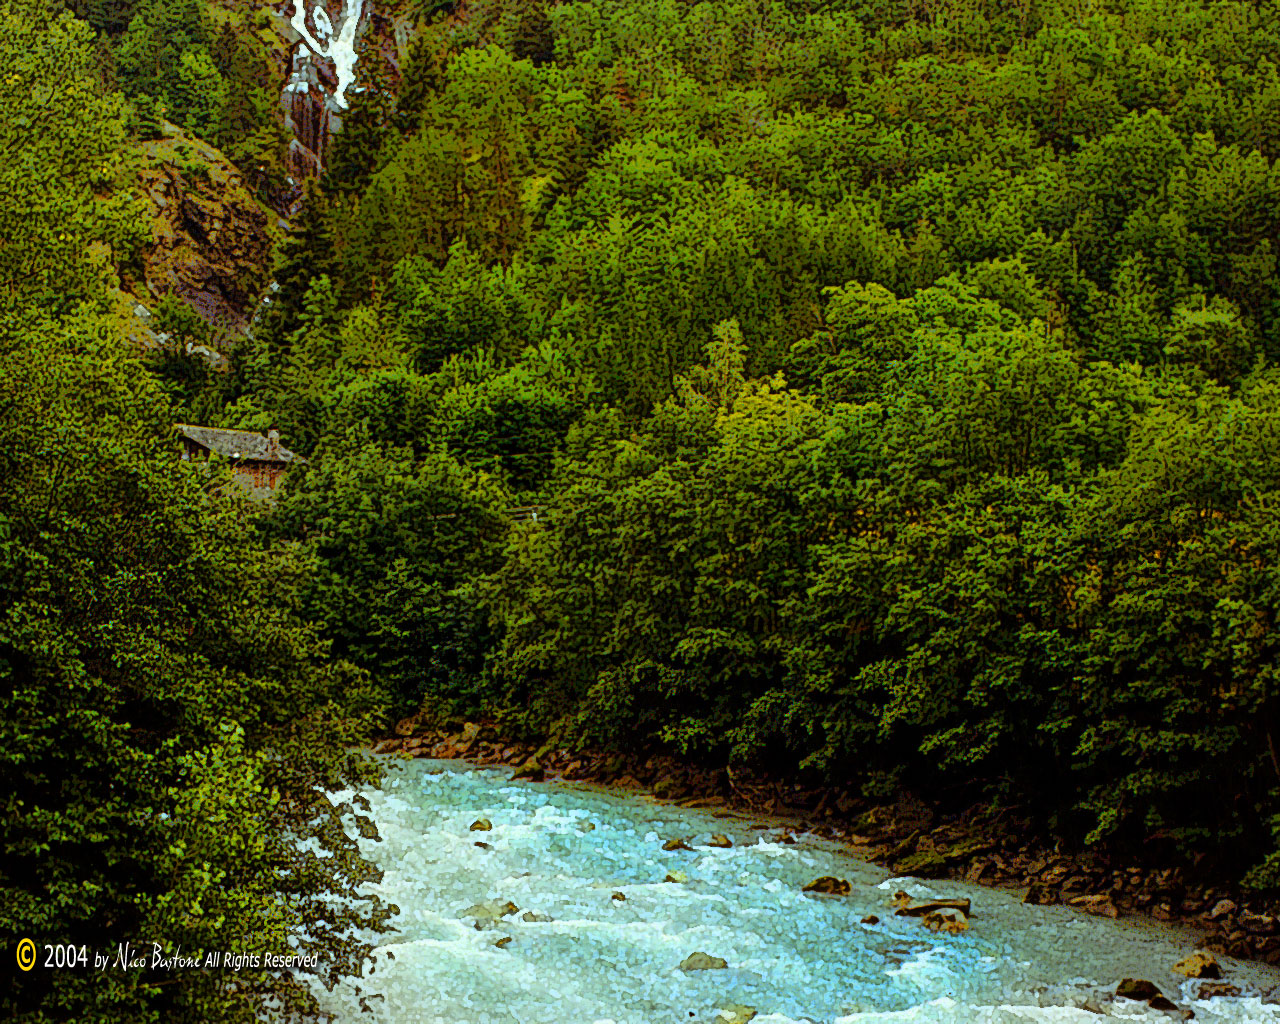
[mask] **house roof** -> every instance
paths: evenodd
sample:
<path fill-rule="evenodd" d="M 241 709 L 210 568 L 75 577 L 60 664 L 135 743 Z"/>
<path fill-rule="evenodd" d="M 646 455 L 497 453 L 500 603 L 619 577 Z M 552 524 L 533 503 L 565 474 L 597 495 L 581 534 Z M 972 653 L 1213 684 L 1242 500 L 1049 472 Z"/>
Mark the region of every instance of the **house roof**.
<path fill-rule="evenodd" d="M 175 424 L 178 431 L 185 437 L 208 450 L 232 459 L 285 463 L 305 463 L 305 459 L 280 445 L 278 436 L 268 437 L 256 432 L 181 424 Z"/>

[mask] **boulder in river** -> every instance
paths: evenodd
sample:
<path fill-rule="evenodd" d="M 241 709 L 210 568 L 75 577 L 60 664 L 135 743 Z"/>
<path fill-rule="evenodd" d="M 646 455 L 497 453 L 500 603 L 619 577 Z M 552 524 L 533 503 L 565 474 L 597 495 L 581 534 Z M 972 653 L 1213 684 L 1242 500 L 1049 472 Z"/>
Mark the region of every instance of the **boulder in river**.
<path fill-rule="evenodd" d="M 1163 995 L 1157 995 L 1148 1000 L 1147 1005 L 1153 1009 L 1163 1011 L 1176 1011 L 1178 1008 L 1176 1004 Z"/>
<path fill-rule="evenodd" d="M 528 923 L 545 923 L 553 920 L 550 916 L 533 911 L 527 911 L 521 916 L 521 920 Z"/>
<path fill-rule="evenodd" d="M 1172 971 L 1185 977 L 1196 979 L 1220 979 L 1222 975 L 1220 966 L 1212 954 L 1204 951 L 1198 951 L 1181 960 L 1172 967 Z"/>
<path fill-rule="evenodd" d="M 626 900 L 625 894 L 621 892 L 615 891 L 611 896 L 612 901 L 621 902 Z"/>
<path fill-rule="evenodd" d="M 513 941 L 511 936 L 505 936 L 494 941 L 494 946 L 500 948 L 504 948 Z"/>
<path fill-rule="evenodd" d="M 879 923 L 879 918 L 873 914 L 868 914 L 861 919 L 861 924 L 874 925 Z"/>
<path fill-rule="evenodd" d="M 473 843 L 475 847 L 486 850 L 492 849 L 491 844 L 481 841 L 477 841 Z"/>
<path fill-rule="evenodd" d="M 1028 904 L 1041 906 L 1054 905 L 1059 902 L 1059 896 L 1056 890 L 1050 886 L 1040 882 L 1032 882 L 1022 902 Z"/>
<path fill-rule="evenodd" d="M 752 1007 L 732 1004 L 721 1008 L 717 1012 L 717 1024 L 747 1024 L 757 1016 L 757 1011 Z"/>
<path fill-rule="evenodd" d="M 472 831 L 488 831 L 492 830 L 492 824 L 487 818 L 480 818 L 471 824 L 469 830 Z"/>
<path fill-rule="evenodd" d="M 1117 985 L 1116 996 L 1141 1001 L 1146 1001 L 1161 995 L 1159 988 L 1153 983 L 1144 979 L 1125 978 Z"/>
<path fill-rule="evenodd" d="M 1240 997 L 1241 989 L 1236 985 L 1222 981 L 1207 981 L 1199 986 L 1196 998 L 1202 1000 L 1217 998 L 1223 998 Z"/>
<path fill-rule="evenodd" d="M 691 954 L 680 963 L 679 968 L 684 971 L 713 970 L 727 968 L 727 960 L 698 951 Z"/>
<path fill-rule="evenodd" d="M 1076 897 L 1069 900 L 1070 904 L 1090 914 L 1115 919 L 1120 915 L 1109 893 Z"/>
<path fill-rule="evenodd" d="M 511 780 L 541 781 L 545 776 L 545 770 L 536 758 L 531 758 L 513 772 Z"/>
<path fill-rule="evenodd" d="M 681 871 L 676 871 L 667 873 L 663 882 L 680 883 L 688 882 L 688 875 Z"/>
<path fill-rule="evenodd" d="M 943 898 L 915 901 L 906 892 L 900 891 L 894 895 L 895 916 L 905 916 L 922 917 L 929 913 L 941 911 L 960 911 L 967 919 L 971 914 L 971 902 L 969 898 Z"/>
<path fill-rule="evenodd" d="M 475 919 L 475 929 L 480 930 L 494 926 L 504 917 L 518 912 L 518 907 L 509 901 L 501 902 L 495 899 L 481 902 L 470 906 L 459 915 L 463 917 L 471 917 Z"/>
<path fill-rule="evenodd" d="M 836 896 L 848 896 L 851 891 L 851 885 L 847 880 L 830 876 L 822 876 L 803 886 L 802 892 Z"/>
<path fill-rule="evenodd" d="M 933 931 L 938 931 L 953 934 L 968 930 L 969 926 L 967 918 L 957 911 L 946 912 L 934 911 L 924 915 L 921 920 L 925 927 Z"/>
<path fill-rule="evenodd" d="M 681 850 L 689 850 L 690 848 L 686 841 L 682 838 L 670 839 L 663 843 L 662 850 L 666 852 Z"/>
<path fill-rule="evenodd" d="M 711 835 L 707 845 L 714 848 L 729 848 L 733 845 L 730 839 L 725 835 L 716 833 Z"/>

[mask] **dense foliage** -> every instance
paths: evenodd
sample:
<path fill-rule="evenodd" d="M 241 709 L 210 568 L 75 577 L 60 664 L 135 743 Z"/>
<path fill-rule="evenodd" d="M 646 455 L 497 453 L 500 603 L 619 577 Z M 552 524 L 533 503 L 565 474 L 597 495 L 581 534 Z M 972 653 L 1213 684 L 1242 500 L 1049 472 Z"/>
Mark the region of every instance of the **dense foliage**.
<path fill-rule="evenodd" d="M 224 148 L 267 193 L 283 175 L 276 99 L 282 67 L 270 14 L 199 0 L 72 0 L 77 23 L 50 0 L 2 0 L 0 101 L 0 299 L 3 305 L 0 668 L 6 680 L 5 936 L 157 928 L 195 948 L 232 928 L 273 942 L 362 872 L 326 816 L 308 817 L 305 793 L 356 777 L 337 749 L 371 711 L 370 676 L 401 709 L 500 716 L 510 730 L 758 767 L 887 797 L 902 789 L 1029 804 L 1060 838 L 1190 855 L 1261 887 L 1280 887 L 1280 680 L 1277 676 L 1280 530 L 1280 5 L 1273 0 L 1148 0 L 892 3 L 875 0 L 479 0 L 386 5 L 403 30 L 398 79 L 374 60 L 279 255 L 275 289 L 228 373 L 146 372 L 121 346 L 111 272 L 144 240 L 126 192 L 110 193 L 113 154 L 170 120 Z M 280 431 L 304 455 L 271 514 L 249 513 L 180 471 L 163 426 L 169 417 Z M 241 975 L 245 992 L 110 987 L 90 1016 L 232 1018 L 279 979 Z M 60 976 L 45 1016 L 84 1017 L 89 991 Z M 314 833 L 343 856 L 288 864 L 283 836 Z M 333 963 L 351 968 L 359 955 L 332 921 Z M 162 322 L 198 338 L 200 327 L 170 302 Z"/>
<path fill-rule="evenodd" d="M 344 653 L 372 667 L 389 658 L 398 697 L 454 711 L 491 710 L 519 729 L 623 746 L 659 744 L 717 764 L 737 760 L 887 795 L 900 786 L 1029 801 L 1064 838 L 1152 843 L 1212 855 L 1261 886 L 1280 882 L 1270 819 L 1279 812 L 1277 634 L 1280 354 L 1280 77 L 1280 6 L 1274 3 L 1126 0 L 1100 5 L 949 3 L 488 3 L 426 5 L 397 89 L 362 92 L 282 259 L 278 299 L 236 373 L 220 381 L 227 423 L 277 423 L 320 457 L 283 504 L 277 527 L 309 540 L 335 580 L 308 597 Z M 500 523 L 502 502 L 550 506 L 539 526 Z"/>
<path fill-rule="evenodd" d="M 11 957 L 21 937 L 37 941 L 39 967 L 23 974 L 9 961 L 0 1014 L 5 1021 L 171 1022 L 258 1021 L 265 1005 L 290 1020 L 313 1004 L 299 976 L 265 967 L 232 971 L 151 969 L 152 945 L 202 959 L 207 951 L 316 952 L 320 980 L 361 973 L 368 947 L 353 929 L 376 923 L 384 909 L 355 891 L 371 874 L 347 833 L 360 826 L 351 807 L 332 807 L 323 792 L 372 780 L 370 765 L 346 751 L 376 726 L 382 704 L 364 671 L 329 654 L 329 642 L 297 610 L 316 568 L 312 556 L 295 544 L 266 545 L 225 469 L 200 474 L 180 462 L 168 401 L 125 336 L 115 265 L 127 259 L 143 237 L 136 202 L 103 189 L 126 144 L 122 101 L 97 79 L 90 28 L 44 0 L 0 0 L 0 538 L 0 943 Z M 45 943 L 86 950 L 87 967 L 43 969 Z M 129 943 L 149 967 L 98 969 L 92 961 Z"/>

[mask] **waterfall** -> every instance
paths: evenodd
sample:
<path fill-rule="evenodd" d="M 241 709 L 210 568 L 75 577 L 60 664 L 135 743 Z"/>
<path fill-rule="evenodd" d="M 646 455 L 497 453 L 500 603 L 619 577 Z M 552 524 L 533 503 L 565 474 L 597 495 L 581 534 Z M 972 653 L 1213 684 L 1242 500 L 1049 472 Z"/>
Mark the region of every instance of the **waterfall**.
<path fill-rule="evenodd" d="M 330 135 L 341 128 L 341 112 L 349 108 L 347 93 L 353 86 L 357 61 L 356 44 L 361 30 L 371 13 L 371 4 L 364 0 L 331 0 L 337 11 L 331 12 L 324 0 L 293 0 L 289 24 L 297 38 L 292 58 L 291 73 L 283 95 L 286 124 L 293 136 L 290 145 L 289 160 L 291 173 L 297 178 L 316 176 L 323 170 L 326 145 Z"/>

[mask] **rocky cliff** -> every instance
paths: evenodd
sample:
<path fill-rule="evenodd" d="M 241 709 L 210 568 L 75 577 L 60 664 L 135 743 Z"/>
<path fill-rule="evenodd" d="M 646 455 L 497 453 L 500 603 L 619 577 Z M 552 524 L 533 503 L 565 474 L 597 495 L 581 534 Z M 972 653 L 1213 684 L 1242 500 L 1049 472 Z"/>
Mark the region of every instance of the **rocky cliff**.
<path fill-rule="evenodd" d="M 243 333 L 270 275 L 273 240 L 282 227 L 250 191 L 238 170 L 215 148 L 166 124 L 166 138 L 140 144 L 141 162 L 137 180 L 149 207 L 153 243 L 142 256 L 142 280 L 131 282 L 134 293 L 147 304 L 173 292 L 184 300 L 207 321 L 224 332 Z"/>

